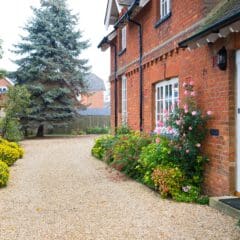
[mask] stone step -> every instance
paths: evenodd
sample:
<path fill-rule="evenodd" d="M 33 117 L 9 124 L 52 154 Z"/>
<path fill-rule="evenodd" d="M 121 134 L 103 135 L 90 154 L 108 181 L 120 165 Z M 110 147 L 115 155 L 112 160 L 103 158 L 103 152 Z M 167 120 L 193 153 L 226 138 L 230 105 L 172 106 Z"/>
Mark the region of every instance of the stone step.
<path fill-rule="evenodd" d="M 235 196 L 223 196 L 221 197 L 211 197 L 209 203 L 210 206 L 230 216 L 239 220 L 240 218 L 240 210 L 239 210 L 228 205 L 218 200 L 221 200 L 219 199 L 235 198 Z"/>

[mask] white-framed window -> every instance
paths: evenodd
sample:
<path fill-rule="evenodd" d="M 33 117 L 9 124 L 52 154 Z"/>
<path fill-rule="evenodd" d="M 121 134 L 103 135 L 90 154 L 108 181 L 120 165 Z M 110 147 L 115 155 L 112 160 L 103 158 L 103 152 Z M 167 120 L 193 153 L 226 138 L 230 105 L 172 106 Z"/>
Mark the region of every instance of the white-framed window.
<path fill-rule="evenodd" d="M 127 79 L 125 75 L 123 75 L 122 78 L 122 122 L 123 124 L 127 124 Z"/>
<path fill-rule="evenodd" d="M 179 94 L 179 83 L 178 78 L 172 78 L 172 79 L 160 82 L 161 83 L 156 84 L 155 102 L 156 108 L 155 112 L 156 116 L 156 125 L 159 120 L 163 122 L 167 119 L 165 119 L 166 113 L 169 113 L 174 110 L 175 106 L 178 104 Z"/>
<path fill-rule="evenodd" d="M 127 49 L 126 48 L 127 42 L 127 28 L 125 25 L 121 30 L 121 50 Z"/>
<path fill-rule="evenodd" d="M 160 18 L 162 19 L 164 18 L 170 13 L 171 9 L 171 3 L 170 1 L 172 0 L 160 0 Z"/>

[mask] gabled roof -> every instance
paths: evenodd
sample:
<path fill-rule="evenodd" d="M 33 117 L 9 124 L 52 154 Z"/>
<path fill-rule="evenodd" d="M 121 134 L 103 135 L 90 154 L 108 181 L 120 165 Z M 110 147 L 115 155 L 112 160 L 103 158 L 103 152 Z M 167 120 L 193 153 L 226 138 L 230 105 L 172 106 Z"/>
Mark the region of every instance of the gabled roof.
<path fill-rule="evenodd" d="M 226 37 L 230 32 L 234 32 L 236 27 L 236 31 L 239 31 L 240 25 L 240 0 L 226 0 L 219 3 L 221 4 L 216 7 L 217 8 L 212 10 L 206 18 L 202 26 L 198 29 L 196 33 L 191 36 L 183 41 L 179 43 L 180 47 L 186 47 L 192 43 L 201 39 L 205 36 L 210 36 L 211 33 L 211 39 L 214 39 L 214 41 L 221 37 Z"/>
<path fill-rule="evenodd" d="M 107 29 L 110 25 L 115 25 L 119 17 L 119 14 L 122 8 L 122 7 L 126 7 L 130 8 L 134 5 L 137 5 L 142 8 L 143 7 L 149 2 L 151 1 L 149 0 L 108 0 L 107 6 L 104 23 Z"/>
<path fill-rule="evenodd" d="M 108 49 L 109 47 L 109 45 L 113 39 L 117 36 L 116 30 L 114 30 L 111 32 L 106 36 L 102 39 L 98 46 L 99 49 L 100 47 L 102 51 L 104 51 Z"/>
<path fill-rule="evenodd" d="M 92 73 L 88 75 L 86 79 L 87 79 L 87 92 L 104 91 L 106 90 L 105 85 L 103 80 L 96 75 Z"/>
<path fill-rule="evenodd" d="M 113 25 L 118 18 L 119 16 L 119 11 L 120 11 L 118 2 L 115 0 L 108 0 L 105 16 L 104 24 L 107 29 L 110 25 Z"/>

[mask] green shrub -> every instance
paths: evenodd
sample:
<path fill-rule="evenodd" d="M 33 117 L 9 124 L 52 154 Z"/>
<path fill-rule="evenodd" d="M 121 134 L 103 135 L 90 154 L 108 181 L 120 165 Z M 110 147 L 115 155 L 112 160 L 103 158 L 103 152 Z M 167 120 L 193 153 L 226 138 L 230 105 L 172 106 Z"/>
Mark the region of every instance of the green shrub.
<path fill-rule="evenodd" d="M 161 196 L 165 198 L 168 197 L 173 197 L 177 195 L 180 192 L 184 182 L 184 175 L 181 170 L 177 167 L 173 167 L 165 166 L 160 165 L 153 171 L 152 178 L 156 187 L 159 191 Z"/>
<path fill-rule="evenodd" d="M 152 188 L 154 188 L 154 183 L 152 179 L 152 174 L 154 169 L 159 165 L 170 165 L 171 163 L 170 161 L 171 157 L 172 149 L 169 145 L 169 141 L 165 138 L 161 138 L 159 143 L 152 143 L 142 149 L 139 160 L 138 159 L 138 164 L 136 168 L 139 172 L 141 175 L 141 181 L 148 186 Z"/>
<path fill-rule="evenodd" d="M 115 136 L 109 135 L 101 137 L 97 139 L 96 140 L 94 146 L 92 149 L 92 155 L 101 160 L 103 160 L 107 162 L 111 162 L 112 158 L 112 154 L 113 146 L 116 141 L 117 140 Z"/>
<path fill-rule="evenodd" d="M 1 161 L 5 162 L 8 166 L 12 166 L 17 160 L 19 158 L 19 154 L 18 150 L 17 150 L 6 145 L 2 145 L 1 143 L 0 148 L 0 161 Z"/>
<path fill-rule="evenodd" d="M 93 127 L 95 128 L 90 128 L 86 129 L 86 133 L 89 134 L 108 134 L 109 132 L 109 128 L 105 127 Z"/>
<path fill-rule="evenodd" d="M 122 126 L 117 128 L 116 131 L 116 135 L 123 135 L 130 134 L 132 132 L 130 128 L 128 127 L 129 126 L 123 125 Z"/>
<path fill-rule="evenodd" d="M 10 142 L 2 138 L 0 138 L 0 146 L 3 145 L 3 146 L 5 145 L 16 150 L 18 153 L 17 159 L 18 158 L 22 158 L 24 154 L 24 150 L 18 143 L 14 142 Z"/>
<path fill-rule="evenodd" d="M 18 142 L 23 139 L 23 135 L 22 133 L 20 124 L 18 120 L 16 119 L 9 119 L 5 117 L 5 119 L 4 117 L 0 123 L 0 127 L 2 131 L 3 133 L 4 131 L 4 138 L 5 138 L 10 141 L 13 141 Z"/>
<path fill-rule="evenodd" d="M 172 196 L 173 199 L 180 202 L 197 202 L 199 198 L 200 192 L 200 188 L 192 185 L 188 185 L 186 186 L 182 186 L 180 190 L 175 192 L 174 193 Z"/>
<path fill-rule="evenodd" d="M 152 139 L 148 136 L 137 132 L 132 132 L 132 133 L 124 135 L 120 135 L 116 143 L 115 144 L 113 151 L 113 159 L 112 166 L 117 169 L 123 172 L 129 176 L 138 179 L 139 177 L 139 172 L 136 168 L 138 162 L 137 162 L 141 153 L 143 147 L 144 147 L 151 143 Z"/>
<path fill-rule="evenodd" d="M 6 186 L 7 183 L 9 178 L 9 169 L 6 163 L 5 163 L 1 161 L 0 162 L 0 187 Z"/>

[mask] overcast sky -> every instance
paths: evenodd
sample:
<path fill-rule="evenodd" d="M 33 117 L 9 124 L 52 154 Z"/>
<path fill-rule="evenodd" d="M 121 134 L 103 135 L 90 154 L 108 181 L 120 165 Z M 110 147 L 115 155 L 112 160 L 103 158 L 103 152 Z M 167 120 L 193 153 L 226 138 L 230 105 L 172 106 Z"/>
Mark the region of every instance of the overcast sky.
<path fill-rule="evenodd" d="M 70 9 L 79 14 L 79 28 L 83 33 L 84 38 L 89 39 L 91 43 L 91 47 L 85 51 L 84 55 L 89 58 L 92 68 L 92 72 L 96 73 L 98 76 L 107 81 L 109 73 L 109 52 L 102 53 L 97 47 L 98 44 L 107 32 L 104 26 L 104 19 L 107 2 L 107 0 L 67 0 Z M 3 59 L 0 60 L 0 68 L 8 70 L 15 70 L 16 66 L 12 63 L 10 59 L 17 59 L 8 49 L 13 49 L 13 44 L 19 43 L 19 36 L 22 32 L 21 27 L 25 26 L 28 20 L 32 15 L 32 11 L 29 6 L 39 6 L 39 0 L 5 0 L 1 2 L 0 27 L 0 37 L 3 41 L 3 48 L 4 52 Z"/>

